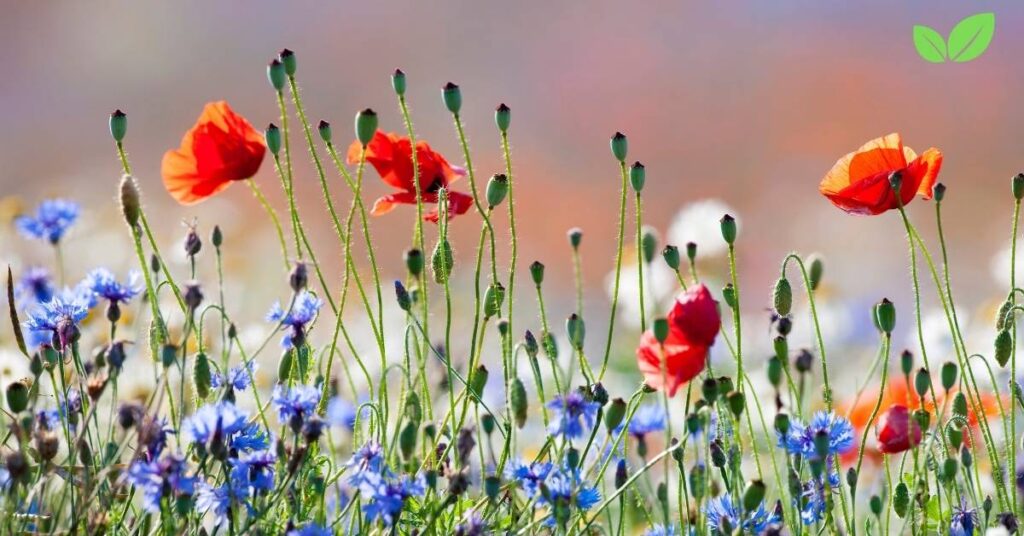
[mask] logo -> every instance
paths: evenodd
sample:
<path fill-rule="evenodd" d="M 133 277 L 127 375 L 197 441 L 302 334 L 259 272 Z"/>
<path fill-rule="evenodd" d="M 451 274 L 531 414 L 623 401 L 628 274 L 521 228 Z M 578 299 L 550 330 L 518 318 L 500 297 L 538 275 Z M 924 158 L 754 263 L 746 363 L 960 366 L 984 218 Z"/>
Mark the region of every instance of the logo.
<path fill-rule="evenodd" d="M 987 12 L 969 16 L 957 23 L 949 33 L 948 39 L 944 39 L 937 31 L 927 26 L 915 25 L 913 29 L 913 41 L 919 55 L 928 62 L 935 63 L 955 62 L 959 63 L 972 61 L 982 55 L 988 48 L 993 38 L 995 27 L 995 13 Z"/>

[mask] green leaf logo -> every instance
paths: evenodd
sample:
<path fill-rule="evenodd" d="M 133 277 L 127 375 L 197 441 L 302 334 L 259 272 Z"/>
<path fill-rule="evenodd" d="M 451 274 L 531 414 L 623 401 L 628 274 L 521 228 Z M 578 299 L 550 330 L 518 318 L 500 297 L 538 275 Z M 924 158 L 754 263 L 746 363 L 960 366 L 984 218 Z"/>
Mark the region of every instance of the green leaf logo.
<path fill-rule="evenodd" d="M 982 55 L 990 45 L 994 35 L 995 25 L 995 13 L 987 12 L 969 16 L 958 22 L 949 35 L 948 40 L 944 39 L 937 31 L 927 26 L 917 25 L 913 27 L 913 41 L 918 54 L 927 61 L 933 63 L 943 63 L 948 61 L 959 62 L 967 62 L 975 59 Z"/>

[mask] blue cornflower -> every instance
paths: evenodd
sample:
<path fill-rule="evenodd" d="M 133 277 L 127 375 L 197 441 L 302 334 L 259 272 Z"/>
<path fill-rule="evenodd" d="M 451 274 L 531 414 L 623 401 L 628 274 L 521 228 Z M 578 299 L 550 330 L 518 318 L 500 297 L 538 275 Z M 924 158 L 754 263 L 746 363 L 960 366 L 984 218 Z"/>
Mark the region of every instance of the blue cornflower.
<path fill-rule="evenodd" d="M 201 407 L 194 414 L 183 421 L 182 428 L 194 444 L 210 449 L 216 455 L 224 454 L 227 447 L 240 450 L 262 450 L 268 447 L 270 437 L 257 425 L 248 423 L 248 415 L 230 402 L 222 401 Z"/>
<path fill-rule="evenodd" d="M 310 523 L 299 529 L 294 529 L 287 532 L 286 536 L 332 536 L 332 532 L 330 528 L 321 526 L 313 523 Z"/>
<path fill-rule="evenodd" d="M 232 486 L 236 488 L 251 488 L 256 491 L 271 491 L 274 486 L 274 466 L 276 462 L 276 455 L 268 451 L 259 451 L 247 454 L 242 454 L 238 457 L 230 460 L 232 468 L 230 475 L 232 480 Z"/>
<path fill-rule="evenodd" d="M 675 527 L 671 525 L 667 526 L 659 524 L 651 527 L 643 533 L 643 536 L 678 536 L 678 532 Z"/>
<path fill-rule="evenodd" d="M 44 409 L 36 412 L 36 421 L 35 421 L 37 428 L 45 430 L 56 430 L 61 428 L 61 412 L 57 409 Z"/>
<path fill-rule="evenodd" d="M 953 513 L 951 517 L 950 530 L 949 532 L 950 536 L 973 536 L 975 532 L 975 527 L 977 526 L 978 518 L 976 509 L 971 509 L 967 507 L 966 499 L 961 497 L 960 506 L 953 506 Z"/>
<path fill-rule="evenodd" d="M 629 433 L 635 437 L 639 438 L 643 438 L 646 434 L 659 431 L 664 430 L 666 425 L 666 414 L 663 404 L 655 403 L 642 406 L 637 409 L 629 423 L 628 428 Z"/>
<path fill-rule="evenodd" d="M 826 488 L 823 478 L 813 478 L 802 486 L 801 496 L 794 498 L 794 502 L 799 509 L 802 522 L 806 525 L 812 525 L 824 519 L 827 507 L 826 491 L 830 489 L 834 492 L 839 490 L 840 480 L 839 473 L 833 470 L 829 474 L 828 488 Z"/>
<path fill-rule="evenodd" d="M 462 520 L 464 521 L 455 527 L 455 536 L 484 536 L 487 532 L 487 526 L 483 518 L 476 511 L 468 511 Z"/>
<path fill-rule="evenodd" d="M 345 466 L 353 471 L 353 473 L 349 480 L 351 484 L 358 486 L 365 476 L 369 474 L 380 474 L 387 471 L 384 462 L 384 455 L 382 447 L 379 443 L 371 440 L 355 451 L 350 459 Z"/>
<path fill-rule="evenodd" d="M 28 332 L 37 332 L 41 335 L 48 334 L 55 345 L 61 350 L 71 343 L 77 340 L 80 335 L 78 326 L 88 313 L 90 303 L 81 296 L 75 293 L 64 292 L 55 296 L 49 301 L 42 304 L 29 314 L 27 320 L 22 324 Z"/>
<path fill-rule="evenodd" d="M 139 274 L 136 270 L 131 272 L 127 280 L 123 283 L 118 282 L 113 273 L 104 268 L 98 268 L 91 271 L 84 280 L 85 285 L 99 298 L 104 299 L 113 304 L 126 303 L 141 292 L 142 288 L 139 283 Z"/>
<path fill-rule="evenodd" d="M 211 386 L 218 389 L 222 386 L 228 386 L 235 390 L 246 390 L 251 383 L 252 377 L 260 365 L 251 360 L 250 362 L 231 368 L 224 375 L 219 372 L 215 373 L 211 376 Z"/>
<path fill-rule="evenodd" d="M 297 433 L 307 417 L 313 414 L 320 399 L 320 389 L 311 386 L 299 385 L 289 388 L 283 385 L 279 385 L 274 389 L 272 400 L 278 411 L 279 421 L 283 424 L 288 424 Z"/>
<path fill-rule="evenodd" d="M 399 478 L 391 478 L 378 473 L 366 473 L 359 483 L 360 494 L 368 499 L 363 508 L 364 513 L 370 522 L 381 521 L 387 526 L 392 526 L 398 518 L 406 502 L 410 497 L 423 495 L 427 488 L 425 477 L 421 474 L 414 478 L 407 476 Z"/>
<path fill-rule="evenodd" d="M 551 514 L 546 521 L 549 526 L 554 525 L 559 512 L 568 511 L 558 507 L 568 508 L 573 506 L 581 512 L 588 510 L 601 501 L 601 495 L 596 487 L 589 486 L 582 479 L 578 469 L 562 466 L 551 470 L 543 482 L 546 493 L 541 493 L 537 500 L 539 504 L 548 504 Z"/>
<path fill-rule="evenodd" d="M 355 406 L 338 396 L 331 398 L 328 403 L 326 415 L 328 423 L 333 426 L 340 426 L 352 430 L 354 430 L 357 413 Z"/>
<path fill-rule="evenodd" d="M 56 293 L 56 289 L 53 283 L 51 275 L 45 268 L 37 267 L 33 267 L 28 269 L 23 273 L 16 286 L 15 291 L 19 301 L 24 304 L 32 303 L 37 304 L 45 303 L 51 300 Z"/>
<path fill-rule="evenodd" d="M 555 412 L 548 428 L 549 433 L 556 436 L 562 436 L 568 439 L 582 437 L 588 429 L 594 426 L 598 410 L 601 406 L 595 402 L 589 401 L 579 392 L 574 391 L 564 396 L 558 396 L 546 405 Z"/>
<path fill-rule="evenodd" d="M 791 454 L 795 455 L 799 454 L 809 459 L 817 456 L 814 440 L 816 434 L 823 432 L 828 435 L 828 452 L 829 456 L 845 453 L 854 446 L 854 430 L 849 420 L 832 412 L 818 411 L 812 417 L 810 424 L 806 425 L 798 420 L 793 420 L 788 436 L 779 438 L 780 444 Z"/>
<path fill-rule="evenodd" d="M 271 442 L 270 434 L 255 423 L 250 423 L 239 432 L 232 437 L 230 443 L 232 449 L 244 451 L 255 451 L 264 450 L 268 448 Z"/>
<path fill-rule="evenodd" d="M 168 494 L 191 496 L 195 491 L 196 477 L 187 475 L 187 466 L 183 457 L 170 455 L 158 460 L 148 461 L 137 460 L 130 466 L 125 478 L 130 483 L 142 492 L 144 510 L 154 513 L 161 511 L 161 500 Z"/>
<path fill-rule="evenodd" d="M 82 410 L 82 400 L 81 393 L 78 389 L 72 388 L 68 390 L 66 397 L 59 393 L 57 394 L 59 415 L 62 419 L 70 416 L 71 422 L 76 422 L 76 417 Z"/>
<path fill-rule="evenodd" d="M 304 289 L 297 295 L 288 311 L 283 310 L 279 302 L 274 304 L 267 316 L 268 321 L 279 323 L 283 326 L 291 328 L 291 333 L 285 335 L 282 341 L 282 347 L 289 348 L 304 345 L 306 326 L 315 319 L 324 301 Z"/>
<path fill-rule="evenodd" d="M 222 523 L 227 520 L 227 515 L 233 503 L 246 504 L 249 495 L 248 488 L 233 481 L 214 487 L 205 482 L 199 483 L 195 501 L 195 509 L 202 513 L 213 512 L 217 523 Z"/>
<path fill-rule="evenodd" d="M 703 509 L 706 516 L 707 526 L 711 534 L 731 534 L 733 529 L 742 528 L 743 533 L 762 534 L 769 526 L 779 523 L 779 516 L 774 511 L 770 513 L 766 510 L 763 503 L 759 504 L 757 508 L 751 511 L 745 512 L 745 516 L 741 520 L 741 510 L 740 501 L 735 501 L 730 494 L 724 494 L 709 500 Z M 729 532 L 721 531 L 727 524 L 730 528 Z"/>
<path fill-rule="evenodd" d="M 74 224 L 80 213 L 79 205 L 70 201 L 59 199 L 43 200 L 37 207 L 35 215 L 20 215 L 15 220 L 15 224 L 19 232 L 28 239 L 44 239 L 53 244 L 58 243 L 70 226 Z"/>
<path fill-rule="evenodd" d="M 527 464 L 520 460 L 516 460 L 509 464 L 505 469 L 505 475 L 508 480 L 516 481 L 519 487 L 523 489 L 528 498 L 533 498 L 539 495 L 540 491 L 540 485 L 548 476 L 554 467 L 552 463 L 548 462 L 535 462 Z"/>

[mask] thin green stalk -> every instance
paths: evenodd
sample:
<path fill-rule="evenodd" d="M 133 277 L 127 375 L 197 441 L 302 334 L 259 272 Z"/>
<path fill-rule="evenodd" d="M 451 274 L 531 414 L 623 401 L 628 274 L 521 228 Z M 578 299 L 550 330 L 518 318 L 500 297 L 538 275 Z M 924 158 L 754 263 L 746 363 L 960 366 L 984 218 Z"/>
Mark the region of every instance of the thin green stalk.
<path fill-rule="evenodd" d="M 283 230 L 276 212 L 270 204 L 256 183 L 251 178 L 245 181 L 260 204 L 264 209 L 270 218 L 275 228 L 281 250 L 285 268 L 286 271 L 290 269 L 288 249 Z M 296 239 L 298 239 L 298 233 L 296 230 Z"/>
<path fill-rule="evenodd" d="M 621 184 L 620 204 L 616 258 L 616 264 L 611 307 L 606 345 L 598 380 L 602 380 L 606 371 L 610 355 L 618 304 L 625 230 L 625 219 L 627 202 L 628 172 L 625 160 L 619 162 L 620 166 Z"/>

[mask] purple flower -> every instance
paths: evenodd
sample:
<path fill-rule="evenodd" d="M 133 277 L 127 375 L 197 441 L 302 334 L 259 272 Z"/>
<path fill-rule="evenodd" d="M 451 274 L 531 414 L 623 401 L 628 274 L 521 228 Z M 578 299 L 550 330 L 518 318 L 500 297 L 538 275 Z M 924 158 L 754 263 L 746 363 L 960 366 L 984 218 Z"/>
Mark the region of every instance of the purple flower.
<path fill-rule="evenodd" d="M 818 411 L 813 416 L 810 423 L 806 425 L 798 420 L 794 420 L 788 434 L 785 438 L 779 437 L 780 445 L 794 455 L 801 455 L 808 459 L 817 457 L 814 441 L 815 436 L 819 433 L 828 434 L 828 452 L 829 456 L 845 453 L 854 446 L 854 433 L 853 428 L 849 420 L 832 412 Z"/>
<path fill-rule="evenodd" d="M 279 323 L 283 326 L 291 328 L 291 333 L 287 334 L 282 341 L 282 347 L 289 348 L 303 345 L 305 341 L 305 332 L 307 325 L 315 319 L 324 302 L 308 291 L 304 290 L 297 294 L 291 306 L 290 310 L 286 311 L 282 309 L 279 302 L 274 304 L 267 316 L 267 321 Z"/>
<path fill-rule="evenodd" d="M 540 485 L 548 476 L 551 472 L 554 466 L 549 462 L 535 462 L 527 464 L 520 460 L 516 460 L 505 468 L 505 475 L 507 479 L 517 482 L 518 486 L 523 489 L 529 499 L 539 496 L 540 489 Z"/>
<path fill-rule="evenodd" d="M 35 215 L 19 215 L 14 222 L 19 232 L 28 239 L 35 239 L 46 240 L 52 244 L 58 243 L 70 226 L 74 224 L 80 213 L 79 205 L 70 201 L 59 199 L 43 200 L 37 208 Z"/>
<path fill-rule="evenodd" d="M 73 294 L 63 293 L 53 297 L 50 301 L 41 305 L 29 314 L 23 326 L 27 331 L 37 333 L 41 336 L 48 335 L 59 349 L 63 349 L 79 337 L 79 324 L 86 316 L 91 305 L 81 296 Z"/>
<path fill-rule="evenodd" d="M 587 485 L 577 469 L 566 466 L 552 469 L 543 482 L 546 493 L 541 493 L 537 498 L 538 504 L 548 504 L 551 514 L 546 521 L 546 525 L 553 526 L 556 522 L 556 516 L 563 510 L 558 507 L 575 507 L 580 513 L 588 510 L 601 501 L 601 495 L 596 487 Z"/>
<path fill-rule="evenodd" d="M 215 487 L 205 482 L 201 482 L 198 486 L 198 490 L 196 494 L 195 505 L 196 510 L 203 513 L 213 512 L 217 523 L 222 523 L 227 520 L 228 514 L 233 504 L 246 504 L 249 495 L 248 488 L 236 485 L 237 483 L 231 482 Z"/>
<path fill-rule="evenodd" d="M 378 474 L 385 472 L 384 457 L 382 446 L 378 443 L 372 440 L 367 442 L 355 452 L 345 466 L 354 472 L 349 480 L 353 485 L 357 485 L 367 473 Z"/>
<path fill-rule="evenodd" d="M 641 406 L 637 409 L 629 422 L 628 429 L 629 433 L 635 437 L 639 438 L 643 438 L 646 434 L 659 431 L 664 430 L 666 425 L 666 415 L 664 406 L 658 403 Z"/>
<path fill-rule="evenodd" d="M 678 536 L 678 532 L 675 527 L 671 525 L 667 526 L 658 524 L 651 527 L 644 532 L 642 536 Z"/>
<path fill-rule="evenodd" d="M 776 524 L 780 521 L 778 516 L 775 512 L 769 513 L 765 508 L 763 502 L 754 510 L 743 512 L 740 501 L 735 501 L 730 494 L 723 494 L 708 501 L 703 509 L 706 516 L 707 526 L 710 533 L 715 535 L 724 534 L 732 534 L 731 530 L 741 528 L 743 532 L 758 535 L 762 534 L 770 526 Z M 725 526 L 731 527 L 730 532 L 722 532 Z"/>
<path fill-rule="evenodd" d="M 320 399 L 320 389 L 311 386 L 299 385 L 289 388 L 283 385 L 278 385 L 273 392 L 272 400 L 278 411 L 279 421 L 292 427 L 294 431 L 298 432 L 307 417 L 313 414 Z"/>
<path fill-rule="evenodd" d="M 961 497 L 960 506 L 953 506 L 953 513 L 951 517 L 950 530 L 949 532 L 950 536 L 973 536 L 978 522 L 977 510 L 967 508 L 966 498 Z"/>
<path fill-rule="evenodd" d="M 141 292 L 142 288 L 139 284 L 139 273 L 135 271 L 131 272 L 127 280 L 123 284 L 117 281 L 113 273 L 103 267 L 92 270 L 86 277 L 83 283 L 98 297 L 104 299 L 113 304 L 126 303 Z"/>
<path fill-rule="evenodd" d="M 186 475 L 187 465 L 182 457 L 170 455 L 155 461 L 136 461 L 130 466 L 125 478 L 130 483 L 142 492 L 144 510 L 154 513 L 161 511 L 161 500 L 168 494 L 189 496 L 193 494 L 196 482 L 196 477 Z"/>
<path fill-rule="evenodd" d="M 267 434 L 255 424 L 248 424 L 248 415 L 230 402 L 222 401 L 201 407 L 194 414 L 183 421 L 182 428 L 194 444 L 207 448 L 216 455 L 224 455 L 227 447 L 240 450 L 264 450 L 270 442 Z"/>
<path fill-rule="evenodd" d="M 39 304 L 48 302 L 54 297 L 56 290 L 53 284 L 51 275 L 45 268 L 36 267 L 25 270 L 15 288 L 16 295 L 19 302 L 26 304 L 30 303 L 35 304 Z"/>
<path fill-rule="evenodd" d="M 368 499 L 362 510 L 370 522 L 381 521 L 387 527 L 393 526 L 404 507 L 408 498 L 415 496 L 422 496 L 426 490 L 426 482 L 423 475 L 419 475 L 415 478 L 404 476 L 400 478 L 393 478 L 377 473 L 366 473 L 358 486 L 361 495 Z"/>
<path fill-rule="evenodd" d="M 328 403 L 326 415 L 328 423 L 333 426 L 338 426 L 353 430 L 355 425 L 357 412 L 355 406 L 340 397 L 336 396 L 331 398 Z"/>
<path fill-rule="evenodd" d="M 549 433 L 556 436 L 562 436 L 569 439 L 581 437 L 590 428 L 594 426 L 596 415 L 600 406 L 597 402 L 587 401 L 581 393 L 574 391 L 566 395 L 557 397 L 548 403 L 547 407 L 555 412 L 548 428 Z"/>
<path fill-rule="evenodd" d="M 229 460 L 232 467 L 230 475 L 232 480 L 232 486 L 237 488 L 250 487 L 256 491 L 271 491 L 274 486 L 274 466 L 276 462 L 276 456 L 268 451 L 259 451 L 247 454 L 242 453 L 239 457 Z"/>
<path fill-rule="evenodd" d="M 487 526 L 483 518 L 476 511 L 470 511 L 465 514 L 462 523 L 455 527 L 455 536 L 484 536 L 487 532 Z"/>
<path fill-rule="evenodd" d="M 295 529 L 287 532 L 286 536 L 332 536 L 332 532 L 328 527 L 324 527 L 313 523 L 310 523 L 299 529 Z"/>
<path fill-rule="evenodd" d="M 252 378 L 259 365 L 253 361 L 249 361 L 248 363 L 230 368 L 226 374 L 214 373 L 211 378 L 211 386 L 218 389 L 222 386 L 228 386 L 235 390 L 245 390 L 251 383 Z"/>

